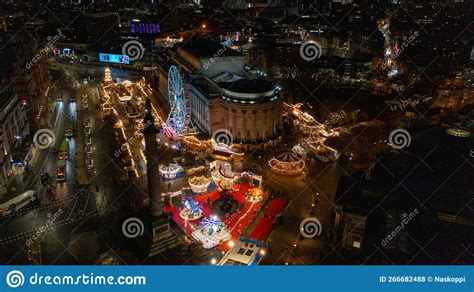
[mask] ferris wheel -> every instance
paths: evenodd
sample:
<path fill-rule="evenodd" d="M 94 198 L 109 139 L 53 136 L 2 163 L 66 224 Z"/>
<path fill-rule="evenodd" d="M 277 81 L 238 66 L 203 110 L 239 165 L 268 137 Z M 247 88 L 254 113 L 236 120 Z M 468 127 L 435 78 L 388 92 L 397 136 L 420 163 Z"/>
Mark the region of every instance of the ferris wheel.
<path fill-rule="evenodd" d="M 187 122 L 187 116 L 186 103 L 184 93 L 183 81 L 180 72 L 176 66 L 171 66 L 168 73 L 168 94 L 170 105 L 170 113 L 167 122 L 167 127 L 173 132 L 169 135 L 180 135 L 185 130 Z"/>

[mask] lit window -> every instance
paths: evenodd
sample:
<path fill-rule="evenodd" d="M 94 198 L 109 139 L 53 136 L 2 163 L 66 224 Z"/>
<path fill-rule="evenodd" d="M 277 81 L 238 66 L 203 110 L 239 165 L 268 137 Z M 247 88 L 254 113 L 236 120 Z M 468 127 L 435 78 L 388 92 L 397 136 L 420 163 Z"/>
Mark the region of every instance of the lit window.
<path fill-rule="evenodd" d="M 354 240 L 353 243 L 353 247 L 359 249 L 361 244 L 360 241 L 361 240 Z"/>

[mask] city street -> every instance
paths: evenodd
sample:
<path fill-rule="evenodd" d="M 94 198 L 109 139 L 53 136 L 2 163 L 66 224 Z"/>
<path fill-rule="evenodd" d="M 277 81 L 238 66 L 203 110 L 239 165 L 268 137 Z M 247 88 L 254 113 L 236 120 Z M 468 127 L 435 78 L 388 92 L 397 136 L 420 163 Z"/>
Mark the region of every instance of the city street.
<path fill-rule="evenodd" d="M 35 149 L 35 162 L 31 173 L 25 183 L 25 188 L 35 190 L 40 194 L 39 202 L 21 210 L 13 216 L 2 220 L 0 224 L 3 232 L 0 241 L 3 246 L 10 246 L 14 248 L 7 248 L 0 256 L 0 262 L 8 263 L 10 261 L 28 263 L 33 260 L 28 258 L 28 248 L 27 243 L 38 231 L 42 231 L 37 241 L 41 243 L 41 256 L 43 264 L 65 263 L 71 260 L 72 254 L 65 252 L 69 242 L 71 233 L 78 225 L 97 213 L 96 199 L 95 194 L 88 192 L 80 192 L 75 186 L 76 137 L 69 138 L 69 157 L 66 164 L 66 182 L 56 182 L 56 175 L 58 155 L 52 152 L 54 148 L 59 149 L 65 137 L 65 123 L 76 123 L 77 113 L 76 102 L 70 102 L 70 98 L 77 93 L 72 88 L 64 86 L 64 90 L 53 89 L 54 95 L 51 99 L 54 103 L 51 118 L 48 124 L 55 136 L 55 143 L 45 150 Z M 40 173 L 48 173 L 51 179 L 49 186 L 41 186 Z M 51 216 L 61 211 L 57 218 L 51 221 Z M 56 101 L 56 96 L 61 96 L 63 101 Z M 64 80 L 57 80 L 58 84 L 64 84 Z M 42 230 L 46 226 L 46 231 Z"/>

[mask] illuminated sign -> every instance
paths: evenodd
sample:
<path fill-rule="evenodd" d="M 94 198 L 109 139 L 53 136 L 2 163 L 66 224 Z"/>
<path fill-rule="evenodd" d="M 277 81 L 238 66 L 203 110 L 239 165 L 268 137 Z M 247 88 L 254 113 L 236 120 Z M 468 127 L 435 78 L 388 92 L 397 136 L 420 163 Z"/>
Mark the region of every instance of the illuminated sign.
<path fill-rule="evenodd" d="M 137 23 L 139 24 L 132 23 L 131 26 L 131 32 L 134 33 L 152 34 L 153 33 L 161 33 L 161 29 L 159 24 L 141 23 Z"/>
<path fill-rule="evenodd" d="M 111 63 L 126 64 L 130 64 L 129 56 L 124 55 L 120 55 L 110 54 L 99 53 L 99 61 L 102 62 Z"/>

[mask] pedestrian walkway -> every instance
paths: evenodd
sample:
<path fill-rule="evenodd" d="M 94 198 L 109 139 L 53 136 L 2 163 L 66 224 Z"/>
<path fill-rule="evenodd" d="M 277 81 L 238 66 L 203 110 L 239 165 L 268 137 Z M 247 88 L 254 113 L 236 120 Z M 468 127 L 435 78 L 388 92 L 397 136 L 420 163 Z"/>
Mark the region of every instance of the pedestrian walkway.
<path fill-rule="evenodd" d="M 286 205 L 286 200 L 280 199 L 273 199 L 268 205 L 265 210 L 264 215 L 258 222 L 253 230 L 250 235 L 249 238 L 264 242 L 270 233 L 273 226 L 276 221 L 277 216 L 279 216 Z"/>
<path fill-rule="evenodd" d="M 11 179 L 9 184 L 6 187 L 6 193 L 1 195 L 1 201 L 8 201 L 27 189 L 32 189 L 34 181 L 39 177 L 41 169 L 44 161 L 48 155 L 42 157 L 41 154 L 46 151 L 50 151 L 50 149 L 40 149 L 35 147 L 33 139 L 35 133 L 30 133 L 31 138 L 31 144 L 26 152 L 28 152 L 27 156 L 29 159 L 27 164 L 31 167 L 29 171 L 25 171 L 18 175 L 20 176 L 21 183 L 18 183 L 19 180 Z M 50 106 L 47 104 L 45 106 L 45 117 L 41 120 L 50 121 L 45 123 L 49 125 L 54 124 L 54 119 L 57 114 L 57 109 L 53 108 L 50 112 Z M 47 103 L 50 102 L 52 99 L 43 96 Z"/>

